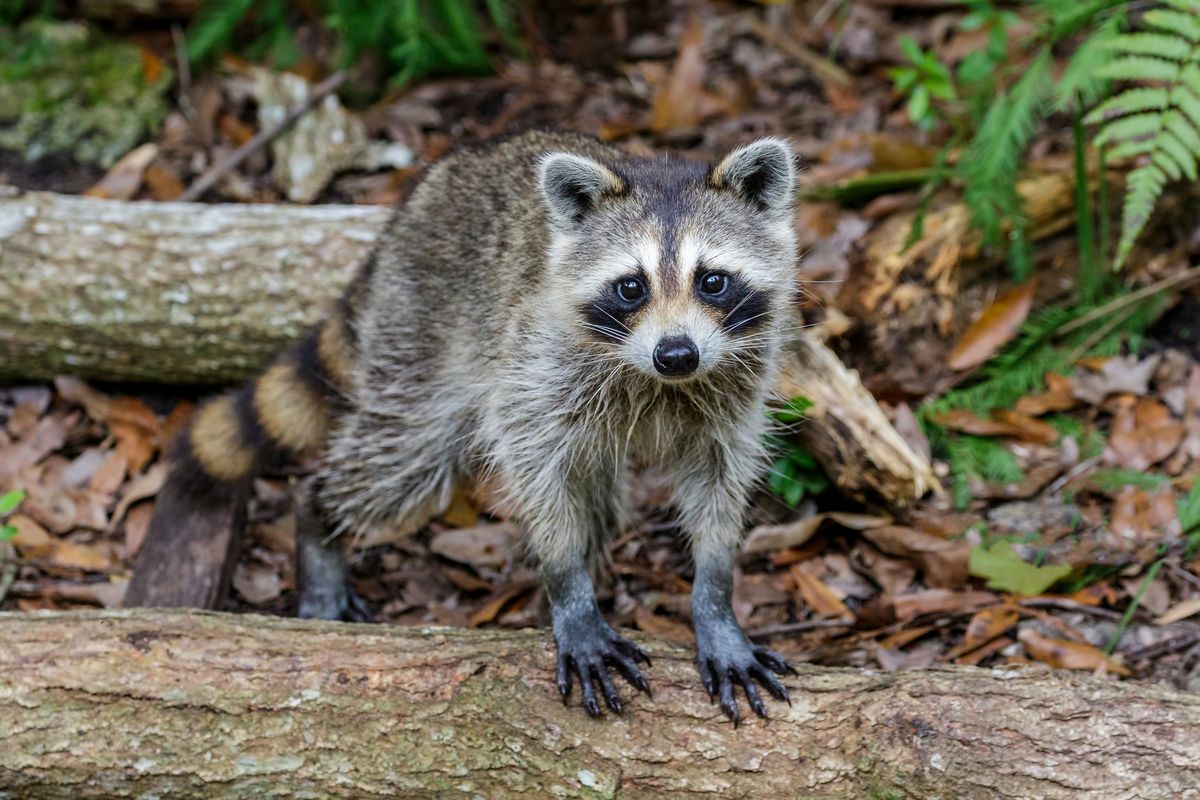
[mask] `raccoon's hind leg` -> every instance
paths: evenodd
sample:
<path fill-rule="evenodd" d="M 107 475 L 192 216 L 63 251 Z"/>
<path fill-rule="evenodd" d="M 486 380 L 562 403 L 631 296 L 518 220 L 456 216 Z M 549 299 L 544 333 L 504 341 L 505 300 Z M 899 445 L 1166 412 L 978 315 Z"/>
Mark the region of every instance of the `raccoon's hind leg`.
<path fill-rule="evenodd" d="M 296 576 L 299 598 L 297 616 L 304 618 L 366 622 L 372 621 L 371 613 L 350 582 L 345 556 L 344 543 L 340 537 L 329 540 L 329 530 L 318 507 L 314 481 L 310 480 L 302 485 L 298 494 L 296 512 Z"/>

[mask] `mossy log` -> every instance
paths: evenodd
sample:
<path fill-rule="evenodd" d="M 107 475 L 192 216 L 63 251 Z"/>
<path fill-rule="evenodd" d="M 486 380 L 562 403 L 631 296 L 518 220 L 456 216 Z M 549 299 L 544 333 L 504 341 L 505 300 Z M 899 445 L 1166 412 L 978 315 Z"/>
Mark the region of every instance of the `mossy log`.
<path fill-rule="evenodd" d="M 0 615 L 0 795 L 23 798 L 340 798 L 673 797 L 772 798 L 1200 798 L 1200 697 L 1157 688 L 1044 670 L 953 668 L 885 674 L 805 666 L 789 680 L 791 707 L 775 702 L 769 722 L 751 718 L 735 729 L 706 698 L 687 651 L 655 640 L 642 640 L 652 654 L 653 699 L 630 695 L 625 715 L 595 720 L 557 700 L 548 631 L 474 631 L 355 625 L 211 613 L 142 611 Z"/>
<path fill-rule="evenodd" d="M 378 206 L 218 205 L 111 201 L 41 193 L 7 192 L 0 188 L 0 379 L 46 379 L 62 373 L 103 380 L 190 384 L 227 384 L 252 374 L 314 322 L 343 288 L 370 251 L 391 211 Z M 902 441 L 854 373 L 845 369 L 823 343 L 800 341 L 782 376 L 781 393 L 807 395 L 816 401 L 813 425 L 802 426 L 798 434 L 820 458 L 843 492 L 903 508 L 938 484 L 927 462 Z"/>

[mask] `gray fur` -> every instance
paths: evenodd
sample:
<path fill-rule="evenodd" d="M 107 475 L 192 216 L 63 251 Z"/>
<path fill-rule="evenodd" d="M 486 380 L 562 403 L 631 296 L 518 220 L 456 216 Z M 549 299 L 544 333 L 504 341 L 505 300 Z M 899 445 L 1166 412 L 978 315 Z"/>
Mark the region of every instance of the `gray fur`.
<path fill-rule="evenodd" d="M 765 407 L 788 318 L 796 255 L 790 217 L 792 162 L 775 140 L 736 151 L 715 169 L 677 159 L 635 159 L 590 139 L 566 135 L 528 134 L 486 148 L 459 152 L 434 166 L 387 230 L 353 312 L 361 359 L 318 475 L 317 508 L 339 533 L 438 511 L 465 471 L 490 472 L 520 516 L 549 590 L 561 670 L 582 675 L 589 712 L 596 706 L 587 666 L 610 660 L 637 686 L 636 652 L 600 618 L 586 566 L 623 518 L 627 463 L 634 457 L 659 463 L 674 477 L 682 525 L 691 537 L 698 566 L 697 598 L 708 597 L 696 620 L 727 637 L 733 618 L 721 581 L 730 576 L 749 492 L 763 472 Z M 701 268 L 733 271 L 758 294 L 764 309 L 742 332 L 723 330 L 721 318 L 696 300 L 695 285 Z M 586 322 L 581 307 L 610 291 L 615 280 L 638 268 L 648 276 L 650 301 L 607 340 Z M 686 380 L 665 381 L 652 367 L 651 352 L 662 336 L 688 335 L 700 348 L 700 370 Z M 614 709 L 607 674 L 595 677 Z M 700 642 L 720 639 L 697 629 Z M 722 656 L 702 651 L 702 664 Z"/>

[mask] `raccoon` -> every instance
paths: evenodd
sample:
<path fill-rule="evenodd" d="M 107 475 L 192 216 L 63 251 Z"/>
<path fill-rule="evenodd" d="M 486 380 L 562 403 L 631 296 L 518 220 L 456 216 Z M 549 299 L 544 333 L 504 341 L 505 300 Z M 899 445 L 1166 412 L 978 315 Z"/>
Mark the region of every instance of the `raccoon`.
<path fill-rule="evenodd" d="M 557 658 L 557 687 L 566 703 L 577 676 L 586 712 L 601 715 L 597 690 L 612 712 L 623 710 L 609 668 L 647 694 L 646 653 L 602 619 L 588 568 L 622 518 L 630 460 L 658 463 L 672 478 L 680 525 L 689 537 L 696 568 L 692 599 L 699 674 L 708 693 L 736 724 L 738 684 L 754 713 L 767 716 L 759 685 L 780 701 L 789 696 L 778 677 L 792 670 L 782 657 L 747 640 L 730 605 L 733 568 L 750 492 L 764 471 L 765 407 L 789 321 L 797 255 L 792 223 L 793 157 L 785 141 L 767 138 L 737 148 L 712 165 L 668 157 L 641 159 L 581 135 L 530 133 L 450 155 L 433 166 L 392 220 L 373 255 L 325 319 L 249 384 L 203 405 L 173 450 L 170 482 L 157 507 L 149 535 L 243 494 L 253 474 L 297 455 L 319 453 L 319 466 L 297 506 L 299 616 L 362 621 L 369 614 L 348 581 L 339 535 L 439 513 L 464 474 L 486 474 L 518 514 L 549 598 Z"/>

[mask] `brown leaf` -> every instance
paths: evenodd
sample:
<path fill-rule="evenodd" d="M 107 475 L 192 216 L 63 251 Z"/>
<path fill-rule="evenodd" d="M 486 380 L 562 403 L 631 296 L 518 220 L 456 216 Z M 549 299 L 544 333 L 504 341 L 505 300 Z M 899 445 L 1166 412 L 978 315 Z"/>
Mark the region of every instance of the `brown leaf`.
<path fill-rule="evenodd" d="M 667 617 L 656 614 L 650 609 L 640 605 L 635 609 L 634 616 L 635 622 L 639 630 L 682 644 L 690 644 L 694 642 L 694 633 L 688 625 Z"/>
<path fill-rule="evenodd" d="M 957 658 L 956 663 L 969 666 L 976 666 L 988 657 L 1014 643 L 1013 640 L 1004 636 L 1000 637 Z"/>
<path fill-rule="evenodd" d="M 699 122 L 705 75 L 704 44 L 703 28 L 699 19 L 693 15 L 688 21 L 680 38 L 677 57 L 665 84 L 661 87 L 654 100 L 650 126 L 653 131 L 661 133 L 677 129 L 691 128 Z"/>
<path fill-rule="evenodd" d="M 157 416 L 141 400 L 131 397 L 118 397 L 113 400 L 109 409 L 108 428 L 118 442 L 118 452 L 125 454 L 129 471 L 135 473 L 142 471 L 152 458 L 156 450 L 160 427 Z"/>
<path fill-rule="evenodd" d="M 1153 493 L 1128 486 L 1121 490 L 1113 500 L 1110 528 L 1114 534 L 1129 540 L 1155 542 L 1164 538 L 1173 539 L 1182 532 L 1178 518 L 1175 494 L 1172 487 L 1167 486 Z"/>
<path fill-rule="evenodd" d="M 1164 613 L 1154 620 L 1156 625 L 1168 625 L 1182 620 L 1192 616 L 1200 612 L 1200 597 L 1195 597 L 1181 601 L 1169 609 Z"/>
<path fill-rule="evenodd" d="M 124 522 L 124 537 L 125 555 L 126 559 L 132 559 L 136 556 L 144 542 L 154 510 L 154 502 L 138 503 L 128 510 Z"/>
<path fill-rule="evenodd" d="M 460 486 L 455 492 L 450 504 L 440 518 L 444 523 L 455 528 L 471 528 L 477 525 L 479 520 L 479 514 L 471 500 L 469 493 Z"/>
<path fill-rule="evenodd" d="M 520 535 L 516 526 L 509 523 L 497 523 L 468 528 L 448 529 L 437 534 L 430 543 L 430 549 L 435 553 L 451 560 L 477 567 L 501 568 L 511 561 Z"/>
<path fill-rule="evenodd" d="M 21 439 L 33 432 L 41 415 L 41 411 L 35 401 L 22 401 L 12 410 L 6 425 L 7 429 L 14 439 Z"/>
<path fill-rule="evenodd" d="M 113 495 L 119 490 L 125 479 L 128 468 L 128 458 L 122 453 L 115 450 L 109 453 L 100 467 L 93 475 L 88 486 L 92 491 L 106 495 Z"/>
<path fill-rule="evenodd" d="M 971 546 L 966 540 L 953 541 L 944 539 L 910 528 L 899 526 L 885 526 L 863 532 L 863 536 L 886 554 L 911 559 L 926 576 L 926 582 L 933 588 L 952 589 L 964 585 L 968 578 L 968 565 Z"/>
<path fill-rule="evenodd" d="M 805 605 L 813 611 L 816 616 L 853 622 L 855 616 L 834 592 L 818 578 L 793 567 L 790 574 L 798 589 Z"/>
<path fill-rule="evenodd" d="M 469 616 L 468 623 L 470 627 L 475 627 L 492 622 L 509 603 L 519 596 L 528 593 L 538 585 L 535 581 L 525 581 L 512 585 L 497 593 Z"/>
<path fill-rule="evenodd" d="M 167 474 L 167 464 L 160 462 L 153 466 L 142 475 L 136 477 L 127 485 L 124 493 L 112 515 L 111 524 L 118 525 L 131 505 L 137 502 L 154 496 L 158 494 L 165 482 Z"/>
<path fill-rule="evenodd" d="M 282 594 L 282 581 L 278 572 L 275 568 L 266 565 L 254 563 L 249 564 L 239 563 L 235 566 L 232 582 L 233 587 L 244 600 L 253 605 L 261 605 L 271 602 Z"/>
<path fill-rule="evenodd" d="M 1021 414 L 1029 416 L 1040 416 L 1047 413 L 1071 410 L 1077 406 L 1079 402 L 1075 395 L 1071 380 L 1056 373 L 1048 373 L 1045 378 L 1047 386 L 1047 391 L 1039 394 L 1026 396 L 1019 399 L 1015 406 L 1015 411 Z"/>
<path fill-rule="evenodd" d="M 66 417 L 50 415 L 39 420 L 32 432 L 25 438 L 0 447 L 0 481 L 8 481 L 24 468 L 35 465 L 51 453 L 61 448 L 66 440 L 67 433 L 77 420 L 76 416 Z"/>
<path fill-rule="evenodd" d="M 902 620 L 924 614 L 935 614 L 962 610 L 972 607 L 995 602 L 996 596 L 990 592 L 978 591 L 955 592 L 943 589 L 931 589 L 899 596 L 894 598 L 893 602 L 897 619 Z"/>
<path fill-rule="evenodd" d="M 91 544 L 81 544 L 66 540 L 62 540 L 56 543 L 53 553 L 48 557 L 50 561 L 60 567 L 90 571 L 106 571 L 113 565 L 114 561 L 112 550 L 107 542 Z"/>
<path fill-rule="evenodd" d="M 1149 382 L 1156 370 L 1162 358 L 1161 354 L 1155 354 L 1140 361 L 1134 356 L 1118 357 L 1105 359 L 1097 371 L 1085 370 L 1076 372 L 1073 378 L 1073 390 L 1077 398 L 1093 405 L 1100 405 L 1108 395 L 1124 393 L 1143 396 L 1148 392 Z"/>
<path fill-rule="evenodd" d="M 902 648 L 932 631 L 936 630 L 936 626 L 915 626 L 917 627 L 908 628 L 889 635 L 883 639 L 879 641 L 879 645 L 889 650 L 894 650 Z"/>
<path fill-rule="evenodd" d="M 184 192 L 185 188 L 180 178 L 172 168 L 161 162 L 156 162 L 148 166 L 144 174 L 144 181 L 152 198 L 160 202 L 176 200 Z"/>
<path fill-rule="evenodd" d="M 1064 640 L 1045 637 L 1030 628 L 1019 632 L 1017 638 L 1023 644 L 1031 657 L 1056 668 L 1075 670 L 1094 670 L 1101 668 L 1110 673 L 1126 676 L 1132 673 L 1116 659 L 1108 656 L 1101 650 L 1091 645 Z"/>
<path fill-rule="evenodd" d="M 980 417 L 964 409 L 955 409 L 937 416 L 936 421 L 943 426 L 965 433 L 981 436 L 997 436 L 1010 437 L 1037 444 L 1051 444 L 1058 440 L 1058 432 L 1050 425 L 1034 418 L 1003 409 L 993 412 L 993 418 L 989 419 Z"/>
<path fill-rule="evenodd" d="M 1173 453 L 1183 439 L 1184 425 L 1172 416 L 1170 411 L 1164 404 L 1153 398 L 1142 398 L 1134 408 L 1120 408 L 1113 419 L 1109 442 L 1108 462 L 1128 469 L 1142 471 L 1163 460 Z"/>
<path fill-rule="evenodd" d="M 61 397 L 68 402 L 82 406 L 90 419 L 102 423 L 107 421 L 112 400 L 110 396 L 91 387 L 80 379 L 68 376 L 59 376 L 54 379 L 55 387 Z"/>
<path fill-rule="evenodd" d="M 1006 343 L 1013 339 L 1032 308 L 1037 283 L 1036 279 L 1030 279 L 993 302 L 968 329 L 948 356 L 947 363 L 951 369 L 959 371 L 973 368 L 985 362 Z"/>
<path fill-rule="evenodd" d="M 118 160 L 100 182 L 87 190 L 84 194 L 89 197 L 122 200 L 128 200 L 134 197 L 141 186 L 146 168 L 157 158 L 159 149 L 157 144 L 147 143 L 136 148 Z"/>
<path fill-rule="evenodd" d="M 890 517 L 842 512 L 831 512 L 816 515 L 783 525 L 763 525 L 755 527 L 747 537 L 743 549 L 747 553 L 775 550 L 798 546 L 809 540 L 826 521 L 831 521 L 851 530 L 863 530 L 888 524 L 892 521 Z"/>
<path fill-rule="evenodd" d="M 946 659 L 957 658 L 972 650 L 997 638 L 1015 625 L 1020 617 L 1019 611 L 1014 607 L 1006 604 L 983 609 L 976 613 L 968 623 L 962 643 L 954 648 L 946 654 Z"/>
<path fill-rule="evenodd" d="M 42 559 L 48 557 L 53 551 L 57 542 L 46 530 L 43 526 L 29 516 L 22 514 L 14 514 L 5 521 L 16 529 L 16 536 L 11 541 L 23 558 L 30 559 Z"/>

